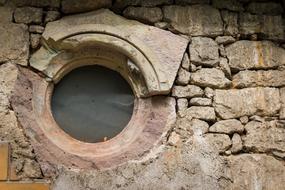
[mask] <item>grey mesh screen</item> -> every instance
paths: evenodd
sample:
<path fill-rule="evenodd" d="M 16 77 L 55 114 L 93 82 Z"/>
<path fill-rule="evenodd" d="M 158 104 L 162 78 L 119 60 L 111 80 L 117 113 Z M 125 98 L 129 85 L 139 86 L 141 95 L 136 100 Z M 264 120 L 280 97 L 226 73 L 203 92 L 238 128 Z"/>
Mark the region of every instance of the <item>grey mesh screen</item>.
<path fill-rule="evenodd" d="M 72 137 L 85 142 L 100 142 L 106 137 L 109 139 L 117 135 L 128 123 L 132 115 L 133 110 L 134 96 L 129 84 L 116 72 L 106 68 L 98 66 L 86 66 L 74 70 L 67 75 L 55 86 L 52 98 L 51 106 L 53 115 L 56 121 L 61 128 Z"/>

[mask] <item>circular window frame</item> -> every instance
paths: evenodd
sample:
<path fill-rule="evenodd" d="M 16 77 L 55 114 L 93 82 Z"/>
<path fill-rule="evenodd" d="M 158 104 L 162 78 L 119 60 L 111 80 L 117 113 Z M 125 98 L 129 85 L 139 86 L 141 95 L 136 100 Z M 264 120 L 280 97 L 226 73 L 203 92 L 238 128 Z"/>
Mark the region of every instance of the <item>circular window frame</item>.
<path fill-rule="evenodd" d="M 54 35 L 54 40 L 51 39 L 42 41 L 43 45 L 40 50 L 33 54 L 30 60 L 30 65 L 34 68 L 43 73 L 45 77 L 34 77 L 38 79 L 31 81 L 31 96 L 18 98 L 25 102 L 31 101 L 33 119 L 29 121 L 32 125 L 28 125 L 26 121 L 22 121 L 26 130 L 32 130 L 32 144 L 39 159 L 44 165 L 49 164 L 62 165 L 70 167 L 89 168 L 109 168 L 123 163 L 127 161 L 140 158 L 148 152 L 156 145 L 167 132 L 174 122 L 176 118 L 175 104 L 175 99 L 163 95 L 169 93 L 171 87 L 158 64 L 153 64 L 158 60 L 144 44 L 133 37 L 123 36 L 114 28 L 90 25 L 84 25 L 84 27 L 78 26 L 68 28 L 67 32 L 63 35 L 59 33 Z M 80 141 L 70 136 L 60 128 L 53 117 L 51 107 L 51 99 L 54 86 L 59 81 L 69 72 L 79 67 L 87 66 L 88 65 L 99 65 L 118 72 L 130 84 L 136 98 L 134 104 L 133 114 L 128 124 L 119 134 L 105 142 L 91 143 Z M 22 86 L 18 86 L 15 93 L 22 94 L 21 90 L 25 91 Z M 27 114 L 23 119 L 30 118 Z M 25 80 L 31 80 L 32 76 Z"/>

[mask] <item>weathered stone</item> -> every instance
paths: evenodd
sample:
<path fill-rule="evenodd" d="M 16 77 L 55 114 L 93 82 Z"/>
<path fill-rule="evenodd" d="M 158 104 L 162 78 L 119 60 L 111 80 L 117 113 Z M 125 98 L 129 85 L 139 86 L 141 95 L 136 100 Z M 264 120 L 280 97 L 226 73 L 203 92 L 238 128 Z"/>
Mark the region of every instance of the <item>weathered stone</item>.
<path fill-rule="evenodd" d="M 263 15 L 253 15 L 249 13 L 240 13 L 239 21 L 240 25 L 239 29 L 241 34 L 247 36 L 254 34 L 256 34 L 260 35 L 263 39 L 278 40 L 284 40 L 285 36 L 283 22 L 281 15 L 277 16 Z"/>
<path fill-rule="evenodd" d="M 167 22 L 158 22 L 153 25 L 156 27 L 162 29 L 167 29 L 169 25 Z"/>
<path fill-rule="evenodd" d="M 169 6 L 163 7 L 163 11 L 165 20 L 169 21 L 172 27 L 179 32 L 193 36 L 212 36 L 212 37 L 220 35 L 223 33 L 223 25 L 222 20 L 220 14 L 218 10 L 207 5 L 194 5 L 192 6 L 184 6 L 186 7 L 178 6 Z"/>
<path fill-rule="evenodd" d="M 264 70 L 256 71 L 252 71 L 244 70 L 246 71 L 241 71 L 235 75 L 234 74 L 233 81 L 233 86 L 237 88 L 256 87 L 260 86 L 267 87 L 278 87 L 285 86 L 285 70 L 280 70 L 282 71 L 276 70 L 272 70 L 262 71 Z"/>
<path fill-rule="evenodd" d="M 8 7 L 1 7 L 0 5 L 0 23 L 11 22 L 12 22 L 13 18 L 13 9 Z"/>
<path fill-rule="evenodd" d="M 139 1 L 139 5 L 140 5 L 144 7 L 152 7 L 164 5 L 168 5 L 173 3 L 173 0 L 154 0 L 156 1 L 150 0 L 141 0 Z"/>
<path fill-rule="evenodd" d="M 10 0 L 6 2 L 8 3 L 6 4 L 18 7 L 28 6 L 37 7 L 52 7 L 59 8 L 60 6 L 60 0 Z"/>
<path fill-rule="evenodd" d="M 188 100 L 185 98 L 181 98 L 177 99 L 177 109 L 178 113 L 179 111 L 183 111 L 187 109 L 188 107 Z"/>
<path fill-rule="evenodd" d="M 27 177 L 32 178 L 41 178 L 42 176 L 40 168 L 38 163 L 34 161 L 30 160 L 26 160 L 24 165 L 23 170 L 27 175 Z"/>
<path fill-rule="evenodd" d="M 226 35 L 230 35 L 235 36 L 239 33 L 238 28 L 238 14 L 236 13 L 225 10 L 222 10 L 221 13 L 224 24 L 224 34 Z"/>
<path fill-rule="evenodd" d="M 40 44 L 40 40 L 41 36 L 40 34 L 31 34 L 30 37 L 30 44 L 32 49 L 37 49 L 38 48 Z"/>
<path fill-rule="evenodd" d="M 211 106 L 212 104 L 212 99 L 206 98 L 192 98 L 189 102 L 190 105 L 195 106 Z"/>
<path fill-rule="evenodd" d="M 215 113 L 214 108 L 210 107 L 203 107 L 197 106 L 193 106 L 189 108 L 185 111 L 186 118 L 187 117 L 188 118 L 193 118 L 209 121 L 213 121 L 217 118 L 216 117 Z"/>
<path fill-rule="evenodd" d="M 225 48 L 223 44 L 219 45 L 219 52 L 220 56 L 226 58 L 226 53 Z"/>
<path fill-rule="evenodd" d="M 230 148 L 232 144 L 231 140 L 228 135 L 224 134 L 209 134 L 209 133 L 205 135 L 205 141 L 216 150 L 220 153 L 222 153 L 229 149 Z"/>
<path fill-rule="evenodd" d="M 210 0 L 175 0 L 175 3 L 179 5 L 186 5 L 201 4 L 210 4 Z"/>
<path fill-rule="evenodd" d="M 173 85 L 174 82 L 189 40 L 174 34 L 168 31 L 162 30 L 153 26 L 149 26 L 133 20 L 129 20 L 114 13 L 107 9 L 101 9 L 101 10 L 80 14 L 64 17 L 59 20 L 53 22 L 49 22 L 46 26 L 43 36 L 46 40 L 51 37 L 54 39 L 60 36 L 68 35 L 71 30 L 74 31 L 79 29 L 73 26 L 77 25 L 83 31 L 89 28 L 101 29 L 101 27 L 112 28 L 114 33 L 118 33 L 129 41 L 130 40 L 135 43 L 133 39 L 137 39 L 136 48 L 146 54 L 151 51 L 151 55 L 147 55 L 151 60 L 152 66 L 156 71 L 156 77 L 164 79 L 162 87 L 167 94 Z M 42 71 L 49 65 L 47 60 L 44 65 L 35 61 L 35 64 L 31 63 L 31 66 Z M 130 56 L 137 56 L 137 52 L 130 51 Z M 148 82 L 149 86 L 152 82 Z M 111 44 L 116 42 L 111 41 Z M 70 30 L 66 30 L 67 27 Z M 156 84 L 151 84 L 152 85 L 158 85 Z"/>
<path fill-rule="evenodd" d="M 172 146 L 176 146 L 181 140 L 180 136 L 175 132 L 172 132 L 169 137 L 168 140 L 168 144 Z"/>
<path fill-rule="evenodd" d="M 189 131 L 193 131 L 193 133 L 201 135 L 207 133 L 209 128 L 209 124 L 207 122 L 197 119 L 191 119 L 190 121 L 186 118 L 182 118 L 185 120 L 180 120 L 184 122 L 179 125 L 179 127 L 180 127 L 184 129 Z"/>
<path fill-rule="evenodd" d="M 225 88 L 230 86 L 231 85 L 231 81 L 226 78 L 224 72 L 218 69 L 214 68 L 204 68 L 200 70 L 199 70 L 194 73 L 192 73 L 190 78 L 191 78 L 190 82 L 193 84 L 200 86 L 206 87 L 219 88 Z"/>
<path fill-rule="evenodd" d="M 11 24 L 5 23 L 7 24 L 0 24 L 0 42 L 1 46 L 0 47 L 0 63 L 8 61 L 12 63 L 16 63 L 22 65 L 27 65 L 27 61 L 29 53 L 29 36 L 28 29 L 26 26 L 17 24 Z"/>
<path fill-rule="evenodd" d="M 219 9 L 226 9 L 232 11 L 243 11 L 244 9 L 241 3 L 237 0 L 213 0 L 212 2 L 213 6 Z"/>
<path fill-rule="evenodd" d="M 42 21 L 43 14 L 43 10 L 41 8 L 27 7 L 20 7 L 22 8 L 17 8 L 14 13 L 14 18 L 16 23 L 20 23 L 29 24 L 33 23 L 36 24 L 40 24 Z"/>
<path fill-rule="evenodd" d="M 232 44 L 226 47 L 227 56 L 229 60 L 229 64 L 231 68 L 236 70 L 253 69 L 264 69 L 275 68 L 279 66 L 285 65 L 285 49 L 278 47 L 271 42 L 267 41 L 250 41 L 242 40 L 244 41 L 239 41 Z"/>
<path fill-rule="evenodd" d="M 44 23 L 52 22 L 53 21 L 58 20 L 61 16 L 60 12 L 56 11 L 47 11 L 44 21 Z"/>
<path fill-rule="evenodd" d="M 280 95 L 281 103 L 281 107 L 279 115 L 280 119 L 285 119 L 285 87 L 281 88 L 280 89 Z"/>
<path fill-rule="evenodd" d="M 178 77 L 177 75 L 176 83 L 179 85 L 187 85 L 189 83 L 190 79 L 190 72 L 189 72 L 186 70 L 182 68 L 180 68 L 178 72 Z"/>
<path fill-rule="evenodd" d="M 247 11 L 254 14 L 264 14 L 275 15 L 279 15 L 283 13 L 284 11 L 281 4 L 272 2 L 251 2 L 246 8 Z"/>
<path fill-rule="evenodd" d="M 193 37 L 191 43 L 189 47 L 190 61 L 194 63 L 195 64 L 199 65 L 214 66 L 218 64 L 219 62 L 219 55 L 218 48 L 219 48 L 216 42 L 210 38 L 202 37 Z"/>
<path fill-rule="evenodd" d="M 222 119 L 238 118 L 245 115 L 249 116 L 257 114 L 263 116 L 271 116 L 276 114 L 280 108 L 280 99 L 279 90 L 275 88 L 248 88 L 244 89 L 236 90 L 238 89 L 226 90 L 216 90 L 214 98 L 214 106 L 217 113 Z"/>
<path fill-rule="evenodd" d="M 44 27 L 39 25 L 30 25 L 29 28 L 29 32 L 33 33 L 37 33 L 42 34 L 44 31 Z"/>
<path fill-rule="evenodd" d="M 264 118 L 257 115 L 254 115 L 249 118 L 251 121 L 265 122 L 265 119 Z"/>
<path fill-rule="evenodd" d="M 212 99 L 213 98 L 215 93 L 213 89 L 209 87 L 206 87 L 205 90 L 205 96 L 208 98 Z"/>
<path fill-rule="evenodd" d="M 190 71 L 190 63 L 189 56 L 186 52 L 183 57 L 181 67 L 187 70 L 188 71 Z"/>
<path fill-rule="evenodd" d="M 220 68 L 225 74 L 225 76 L 229 79 L 231 79 L 231 72 L 228 62 L 229 61 L 225 58 L 220 58 L 220 62 L 219 64 Z"/>
<path fill-rule="evenodd" d="M 77 13 L 90 11 L 95 10 L 102 8 L 108 8 L 112 6 L 112 0 L 95 0 L 97 1 L 89 0 L 80 0 L 82 1 L 74 0 L 62 0 L 61 7 L 62 12 L 65 13 Z"/>
<path fill-rule="evenodd" d="M 219 44 L 227 45 L 228 44 L 232 43 L 236 41 L 236 39 L 231 36 L 220 36 L 216 37 L 215 41 Z"/>
<path fill-rule="evenodd" d="M 200 87 L 193 85 L 189 85 L 185 86 L 174 86 L 172 90 L 172 96 L 179 98 L 184 98 L 199 97 L 203 96 L 204 92 L 203 91 Z"/>
<path fill-rule="evenodd" d="M 240 154 L 242 155 L 232 156 L 228 157 L 228 160 L 230 169 L 231 177 L 233 183 L 227 189 L 234 189 L 238 190 L 247 189 L 258 189 L 269 190 L 273 189 L 276 190 L 280 190 L 284 189 L 285 168 L 283 163 L 275 159 L 274 157 L 262 154 Z"/>
<path fill-rule="evenodd" d="M 251 121 L 245 126 L 246 134 L 246 135 L 242 137 L 243 143 L 244 143 L 244 147 L 249 151 L 258 152 L 258 153 L 262 152 L 265 153 L 273 151 L 273 150 L 278 151 L 285 152 L 285 128 L 283 127 L 277 127 L 275 122 L 263 122 Z"/>
<path fill-rule="evenodd" d="M 240 134 L 244 131 L 244 127 L 239 120 L 234 119 L 230 119 L 228 120 L 224 120 L 216 122 L 215 124 L 211 126 L 209 130 L 210 132 L 219 133 L 232 134 L 236 133 L 240 133 Z"/>
<path fill-rule="evenodd" d="M 277 157 L 282 159 L 285 160 L 285 153 L 283 152 L 276 151 L 272 151 L 272 154 Z"/>
<path fill-rule="evenodd" d="M 237 153 L 241 151 L 243 147 L 242 140 L 239 134 L 238 133 L 234 133 L 233 137 L 232 138 L 232 146 L 230 150 L 232 153 Z"/>
<path fill-rule="evenodd" d="M 248 116 L 244 116 L 240 117 L 240 122 L 244 125 L 248 123 L 249 121 L 249 120 Z"/>
<path fill-rule="evenodd" d="M 128 18 L 133 19 L 140 21 L 144 23 L 153 23 L 161 21 L 163 17 L 161 9 L 156 7 L 151 8 L 141 7 L 129 7 L 124 10 L 123 15 Z"/>

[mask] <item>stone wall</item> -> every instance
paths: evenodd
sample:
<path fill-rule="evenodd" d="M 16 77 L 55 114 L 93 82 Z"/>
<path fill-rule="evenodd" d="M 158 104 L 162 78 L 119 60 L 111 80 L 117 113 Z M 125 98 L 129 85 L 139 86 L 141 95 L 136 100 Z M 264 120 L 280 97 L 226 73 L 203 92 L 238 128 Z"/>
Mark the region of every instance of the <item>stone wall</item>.
<path fill-rule="evenodd" d="M 0 0 L 0 141 L 10 141 L 12 146 L 12 164 L 19 179 L 30 180 L 44 178 L 51 180 L 53 190 L 114 189 L 246 189 L 283 190 L 285 185 L 285 25 L 284 1 L 216 0 L 114 0 L 76 0 Z M 56 167 L 53 177 L 46 174 L 37 161 L 37 154 L 30 144 L 28 136 L 33 131 L 24 131 L 17 119 L 18 113 L 14 112 L 9 100 L 20 68 L 25 67 L 35 72 L 29 65 L 28 59 L 32 53 L 40 47 L 40 39 L 47 23 L 57 20 L 67 15 L 97 10 L 103 8 L 107 8 L 118 14 L 164 30 L 168 30 L 190 40 L 183 58 L 170 96 L 176 98 L 177 118 L 176 123 L 159 144 L 139 160 L 132 160 L 115 168 L 102 171 L 96 170 L 79 170 L 75 168 Z"/>

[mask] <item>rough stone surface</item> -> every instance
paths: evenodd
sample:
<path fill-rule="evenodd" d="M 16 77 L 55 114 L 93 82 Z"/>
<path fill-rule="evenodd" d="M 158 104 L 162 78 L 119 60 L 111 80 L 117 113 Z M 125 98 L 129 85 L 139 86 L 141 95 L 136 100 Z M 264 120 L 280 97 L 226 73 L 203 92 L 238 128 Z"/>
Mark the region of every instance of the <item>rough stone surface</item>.
<path fill-rule="evenodd" d="M 58 20 L 61 16 L 60 12 L 56 11 L 47 11 L 44 21 L 44 23 L 52 22 L 53 21 Z"/>
<path fill-rule="evenodd" d="M 226 78 L 224 72 L 218 69 L 214 68 L 204 68 L 200 70 L 199 70 L 194 73 L 192 73 L 190 78 L 191 78 L 190 82 L 193 84 L 200 86 L 206 87 L 219 88 L 225 88 L 230 86 L 231 85 L 231 81 Z"/>
<path fill-rule="evenodd" d="M 205 107 L 197 106 L 193 106 L 184 111 L 187 118 L 194 118 L 203 120 L 208 121 L 214 121 L 216 118 L 215 112 L 213 107 Z"/>
<path fill-rule="evenodd" d="M 11 22 L 12 22 L 13 18 L 13 9 L 8 7 L 1 7 L 0 5 L 0 23 Z"/>
<path fill-rule="evenodd" d="M 234 43 L 226 47 L 227 56 L 229 60 L 229 64 L 231 68 L 236 70 L 253 69 L 264 69 L 275 68 L 279 66 L 285 65 L 285 50 L 275 45 L 271 42 L 267 41 L 249 41 L 243 40 Z"/>
<path fill-rule="evenodd" d="M 61 9 L 63 13 L 77 13 L 90 11 L 102 8 L 107 8 L 111 7 L 112 3 L 112 0 L 95 0 L 97 1 L 89 0 L 80 0 L 82 1 L 74 0 L 62 0 L 61 5 Z"/>
<path fill-rule="evenodd" d="M 20 23 L 29 24 L 33 23 L 36 24 L 40 24 L 42 21 L 43 14 L 43 10 L 41 8 L 27 7 L 20 7 L 22 8 L 17 8 L 14 13 L 14 18 L 16 23 Z"/>
<path fill-rule="evenodd" d="M 249 121 L 249 120 L 248 116 L 244 116 L 240 117 L 240 120 L 243 125 L 247 124 Z"/>
<path fill-rule="evenodd" d="M 276 190 L 280 190 L 284 189 L 285 167 L 283 163 L 270 156 L 266 155 L 252 154 L 243 154 L 241 155 L 228 157 L 229 166 L 231 169 L 230 174 L 233 182 L 230 188 L 239 190 L 240 189 L 258 189 L 269 190 L 273 189 Z"/>
<path fill-rule="evenodd" d="M 220 36 L 216 37 L 215 41 L 219 44 L 227 45 L 228 44 L 232 43 L 236 41 L 236 39 L 231 36 Z"/>
<path fill-rule="evenodd" d="M 31 170 L 23 170 L 21 169 L 15 172 L 19 179 L 23 178 L 24 179 L 29 177 L 34 178 L 41 178 L 42 176 L 41 172 L 32 174 L 29 171 L 34 170 L 40 171 L 40 167 L 37 163 L 29 167 L 29 162 L 34 162 L 34 155 L 32 147 L 30 145 L 29 141 L 24 132 L 21 126 L 18 122 L 16 117 L 16 113 L 10 109 L 10 104 L 9 99 L 14 88 L 15 83 L 18 76 L 18 70 L 15 64 L 6 63 L 1 65 L 0 66 L 0 126 L 0 141 L 5 141 L 10 142 L 11 147 L 13 151 L 11 156 L 13 165 L 19 165 L 22 167 L 27 168 L 27 167 Z"/>
<path fill-rule="evenodd" d="M 128 18 L 133 19 L 140 21 L 144 23 L 153 23 L 161 21 L 163 17 L 162 10 L 159 8 L 155 7 L 151 8 L 143 7 L 129 7 L 124 10 L 123 15 Z"/>
<path fill-rule="evenodd" d="M 44 7 L 59 8 L 60 6 L 60 0 L 10 0 L 6 2 L 8 3 L 6 4 L 19 7 L 27 6 L 38 7 Z"/>
<path fill-rule="evenodd" d="M 205 96 L 208 98 L 212 99 L 213 98 L 215 93 L 213 89 L 209 87 L 206 87 L 205 90 Z"/>
<path fill-rule="evenodd" d="M 283 87 L 284 88 L 280 88 L 280 95 L 281 103 L 281 107 L 279 115 L 280 119 L 285 119 L 285 88 Z"/>
<path fill-rule="evenodd" d="M 239 133 L 243 133 L 244 129 L 244 127 L 239 120 L 234 119 L 230 119 L 228 120 L 224 120 L 216 122 L 215 124 L 210 127 L 209 132 L 220 133 L 230 134 Z"/>
<path fill-rule="evenodd" d="M 198 135 L 202 135 L 208 132 L 209 126 L 210 125 L 206 122 L 198 119 L 189 119 L 185 117 L 186 118 L 179 118 L 178 123 L 179 130 L 180 129 L 182 129 L 193 133 Z"/>
<path fill-rule="evenodd" d="M 23 65 L 27 65 L 27 61 L 29 53 L 29 35 L 27 31 L 28 29 L 26 26 L 18 24 L 3 24 L 3 26 L 0 22 L 0 45 L 1 43 L 0 50 L 0 63 L 6 62 L 9 61 L 9 62 L 18 64 Z"/>
<path fill-rule="evenodd" d="M 189 47 L 190 61 L 194 63 L 195 64 L 200 65 L 213 66 L 217 65 L 219 61 L 219 57 L 218 46 L 216 42 L 210 38 L 202 37 L 193 37 L 191 43 Z"/>
<path fill-rule="evenodd" d="M 190 63 L 189 56 L 186 52 L 183 57 L 181 67 L 188 71 L 190 70 Z"/>
<path fill-rule="evenodd" d="M 210 0 L 175 0 L 175 3 L 179 5 L 186 5 L 201 4 L 209 4 L 210 2 Z"/>
<path fill-rule="evenodd" d="M 274 150 L 274 151 L 285 152 L 285 128 L 283 127 L 279 127 L 276 125 L 276 121 L 267 122 L 263 122 L 251 121 L 245 126 L 246 134 L 242 139 L 244 144 L 244 147 L 249 151 L 255 152 L 258 153 L 268 153 Z"/>
<path fill-rule="evenodd" d="M 180 68 L 178 72 L 178 77 L 177 75 L 176 83 L 179 85 L 187 85 L 189 83 L 190 79 L 190 72 L 189 72 L 186 70 L 182 68 Z"/>
<path fill-rule="evenodd" d="M 279 40 L 283 40 L 285 39 L 284 26 L 283 21 L 281 15 L 277 16 L 263 15 L 253 15 L 249 13 L 241 13 L 239 18 L 240 28 L 239 26 L 240 32 L 241 34 L 247 36 L 254 34 L 258 34 L 259 35 L 264 39 Z"/>
<path fill-rule="evenodd" d="M 213 6 L 219 9 L 226 9 L 232 11 L 243 11 L 244 9 L 241 3 L 237 0 L 213 0 L 212 2 Z"/>
<path fill-rule="evenodd" d="M 29 32 L 33 33 L 37 33 L 42 34 L 44 31 L 44 27 L 43 27 L 39 25 L 30 25 L 29 28 Z"/>
<path fill-rule="evenodd" d="M 212 100 L 208 98 L 192 98 L 189 102 L 190 105 L 195 106 L 211 106 L 212 104 Z"/>
<path fill-rule="evenodd" d="M 77 190 L 85 190 L 87 187 L 91 189 L 105 189 L 107 183 L 108 189 L 123 189 L 127 190 L 138 189 L 162 189 L 166 190 L 181 189 L 188 189 L 197 190 L 201 189 L 201 183 L 207 189 L 219 190 L 229 186 L 229 181 L 219 180 L 223 178 L 228 178 L 223 157 L 218 155 L 216 147 L 213 147 L 201 133 L 201 131 L 193 131 L 192 135 L 186 136 L 181 136 L 181 138 L 188 138 L 186 142 L 175 147 L 172 146 L 164 148 L 163 152 L 159 152 L 156 157 L 150 158 L 150 161 L 139 161 L 131 162 L 128 164 L 120 166 L 111 170 L 100 171 L 96 170 L 92 171 L 82 171 L 79 176 L 76 171 L 64 169 L 60 172 L 54 184 L 54 190 L 66 190 L 74 187 Z M 177 122 L 177 128 L 181 128 L 190 122 L 179 122 L 180 118 Z"/>
<path fill-rule="evenodd" d="M 232 146 L 230 150 L 232 154 L 233 152 L 234 154 L 237 153 L 242 150 L 243 146 L 241 137 L 238 133 L 234 133 L 234 134 L 232 138 Z"/>
<path fill-rule="evenodd" d="M 280 87 L 285 86 L 285 70 L 280 70 L 282 71 L 277 70 L 273 70 L 261 71 L 263 70 L 257 71 L 251 71 L 245 70 L 247 71 L 241 71 L 233 77 L 233 86 L 237 88 L 255 87 L 259 86 L 268 87 Z"/>
<path fill-rule="evenodd" d="M 171 25 L 176 31 L 193 36 L 217 36 L 223 34 L 223 25 L 222 21 L 221 16 L 218 10 L 207 5 L 194 5 L 192 6 L 184 6 L 186 7 L 178 6 L 169 6 L 163 7 L 163 11 L 165 20 L 170 21 Z"/>
<path fill-rule="evenodd" d="M 214 104 L 215 110 L 220 117 L 224 119 L 237 118 L 245 115 L 249 116 L 257 114 L 263 116 L 270 116 L 274 115 L 279 111 L 280 107 L 280 97 L 279 90 L 275 88 L 248 88 L 244 89 L 236 90 L 238 89 L 226 90 L 215 90 Z"/>
<path fill-rule="evenodd" d="M 226 35 L 230 35 L 235 36 L 239 33 L 238 28 L 238 14 L 234 12 L 231 12 L 226 10 L 222 10 L 221 13 L 222 19 L 224 23 L 224 34 Z"/>
<path fill-rule="evenodd" d="M 185 86 L 174 86 L 172 90 L 172 96 L 179 98 L 184 98 L 199 97 L 203 95 L 204 94 L 203 90 L 199 87 L 194 85 L 189 85 Z"/>
<path fill-rule="evenodd" d="M 246 8 L 247 11 L 254 14 L 264 14 L 275 15 L 279 15 L 283 13 L 284 11 L 281 4 L 272 2 L 251 2 Z"/>
<path fill-rule="evenodd" d="M 224 152 L 230 148 L 232 144 L 231 140 L 228 135 L 222 134 L 206 134 L 205 137 L 205 141 L 209 143 L 211 147 L 212 145 L 219 153 L 223 153 Z"/>
<path fill-rule="evenodd" d="M 187 109 L 188 107 L 188 100 L 185 98 L 181 98 L 177 99 L 177 109 L 178 113 L 179 111 L 183 111 Z"/>
<path fill-rule="evenodd" d="M 31 34 L 30 37 L 30 44 L 32 49 L 37 49 L 38 48 L 40 44 L 40 40 L 41 36 L 40 34 Z"/>
<path fill-rule="evenodd" d="M 219 62 L 220 69 L 224 72 L 226 77 L 229 79 L 233 78 L 232 77 L 231 70 L 229 66 L 228 61 L 226 58 L 221 57 L 220 60 L 220 64 Z"/>

